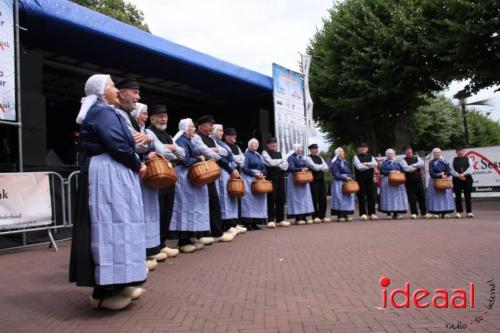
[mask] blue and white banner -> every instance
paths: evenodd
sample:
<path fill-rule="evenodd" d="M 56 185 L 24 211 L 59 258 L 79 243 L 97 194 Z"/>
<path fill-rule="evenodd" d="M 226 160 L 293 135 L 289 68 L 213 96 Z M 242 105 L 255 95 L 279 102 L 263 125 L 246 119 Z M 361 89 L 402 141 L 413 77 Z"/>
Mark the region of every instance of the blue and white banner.
<path fill-rule="evenodd" d="M 274 108 L 275 132 L 278 142 L 280 151 L 285 154 L 291 150 L 294 143 L 300 143 L 307 149 L 308 137 L 305 110 L 304 87 L 304 78 L 302 74 L 290 70 L 273 63 L 273 86 Z"/>
<path fill-rule="evenodd" d="M 16 80 L 15 47 L 14 32 L 15 27 L 14 12 L 14 0 L 0 0 L 0 120 L 16 121 Z"/>

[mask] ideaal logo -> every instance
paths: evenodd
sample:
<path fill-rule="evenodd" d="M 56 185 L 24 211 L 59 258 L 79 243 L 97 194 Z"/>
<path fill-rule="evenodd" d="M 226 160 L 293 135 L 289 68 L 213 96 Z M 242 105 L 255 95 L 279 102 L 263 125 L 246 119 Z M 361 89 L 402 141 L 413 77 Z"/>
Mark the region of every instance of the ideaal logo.
<path fill-rule="evenodd" d="M 390 279 L 386 276 L 379 278 L 379 283 L 382 288 L 382 308 L 387 308 L 388 303 L 388 299 L 391 306 L 395 308 L 409 308 L 411 303 L 417 308 L 426 308 L 430 306 L 437 308 L 447 308 L 451 306 L 453 308 L 474 308 L 474 282 L 470 282 L 468 290 L 464 289 L 453 289 L 451 299 L 450 294 L 446 289 L 435 289 L 433 293 L 426 289 L 419 288 L 412 292 L 411 289 L 410 282 L 405 282 L 404 288 L 396 288 L 392 290 L 388 297 L 386 288 L 390 285 Z M 399 304 L 395 299 L 397 295 L 402 295 L 404 300 Z"/>
<path fill-rule="evenodd" d="M 456 288 L 449 292 L 445 289 L 434 289 L 433 293 L 426 289 L 420 288 L 411 292 L 411 287 L 410 282 L 406 282 L 403 288 L 395 288 L 387 295 L 387 289 L 391 282 L 390 277 L 384 276 L 379 279 L 379 284 L 382 288 L 382 309 L 386 309 L 389 303 L 394 308 L 410 308 L 411 304 L 417 308 L 422 309 L 432 307 L 439 309 L 449 308 L 462 309 L 474 309 L 475 305 L 475 286 L 474 282 L 469 282 L 468 290 L 464 288 Z M 490 291 L 487 303 L 479 314 L 470 320 L 459 321 L 454 323 L 446 323 L 446 329 L 462 330 L 473 324 L 477 324 L 483 321 L 489 310 L 492 310 L 495 302 L 495 283 L 493 278 L 487 282 Z M 402 302 L 395 301 L 398 294 L 404 298 Z"/>

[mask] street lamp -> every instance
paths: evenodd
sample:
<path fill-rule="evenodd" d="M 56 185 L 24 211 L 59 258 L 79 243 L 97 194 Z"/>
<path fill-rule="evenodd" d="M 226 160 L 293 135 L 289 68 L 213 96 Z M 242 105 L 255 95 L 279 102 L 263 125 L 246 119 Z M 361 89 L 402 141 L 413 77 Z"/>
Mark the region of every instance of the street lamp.
<path fill-rule="evenodd" d="M 470 92 L 469 94 L 465 89 L 458 92 L 454 95 L 453 96 L 454 99 L 458 99 L 460 105 L 462 110 L 464 130 L 465 146 L 467 149 L 469 145 L 469 137 L 467 121 L 466 106 L 469 105 L 480 105 L 482 106 L 487 105 L 491 106 L 492 105 L 487 102 L 489 102 L 491 98 L 489 98 L 481 100 L 474 102 L 467 103 L 466 99 L 471 96 Z M 499 90 L 500 88 L 496 90 L 495 91 L 495 92 Z"/>
<path fill-rule="evenodd" d="M 470 93 L 466 92 L 465 90 L 461 90 L 454 95 L 453 98 L 458 99 L 460 105 L 462 110 L 463 122 L 464 129 L 465 147 L 468 148 L 469 144 L 469 138 L 467 122 L 466 107 L 465 109 L 466 103 L 466 98 L 471 96 Z"/>

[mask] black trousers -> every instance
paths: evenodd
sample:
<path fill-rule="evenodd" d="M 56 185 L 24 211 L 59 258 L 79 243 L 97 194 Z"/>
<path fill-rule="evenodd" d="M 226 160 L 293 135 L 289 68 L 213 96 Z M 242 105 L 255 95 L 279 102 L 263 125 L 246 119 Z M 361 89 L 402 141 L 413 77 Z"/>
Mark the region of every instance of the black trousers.
<path fill-rule="evenodd" d="M 160 221 L 160 239 L 161 241 L 160 246 L 163 247 L 165 246 L 165 241 L 167 240 L 169 233 L 169 228 L 172 216 L 175 196 L 175 185 L 168 188 L 159 190 L 159 199 Z"/>
<path fill-rule="evenodd" d="M 473 181 L 471 176 L 466 176 L 466 179 L 463 181 L 456 177 L 453 177 L 453 190 L 455 195 L 455 199 L 456 211 L 459 213 L 463 213 L 462 198 L 462 192 L 464 193 L 466 210 L 467 214 L 472 212 L 471 201 L 471 195 L 473 188 Z"/>
<path fill-rule="evenodd" d="M 327 201 L 325 185 L 324 178 L 319 180 L 315 180 L 310 183 L 310 186 L 313 204 L 314 209 L 313 218 L 318 218 L 323 219 L 326 215 Z"/>
<path fill-rule="evenodd" d="M 285 219 L 285 214 L 284 209 L 286 197 L 285 194 L 285 181 L 284 177 L 279 177 L 275 178 L 268 179 L 273 183 L 273 193 L 268 193 L 267 197 L 268 213 L 268 221 L 275 221 L 280 222 Z"/>
<path fill-rule="evenodd" d="M 215 182 L 213 182 L 208 184 L 209 203 L 209 207 L 210 227 L 212 237 L 222 237 L 224 227 L 221 218 L 221 211 L 219 199 L 218 194 L 216 188 Z"/>
<path fill-rule="evenodd" d="M 421 215 L 427 214 L 426 202 L 425 199 L 425 191 L 423 181 L 421 179 L 414 181 L 406 181 L 405 186 L 406 190 L 410 207 L 411 214 L 415 214 L 418 215 L 417 202 L 420 210 Z"/>
<path fill-rule="evenodd" d="M 360 190 L 357 195 L 358 199 L 359 209 L 359 214 L 362 215 L 366 214 L 370 215 L 375 214 L 376 189 L 376 186 L 374 182 L 372 177 L 364 178 L 358 177 L 357 181 L 359 184 Z"/>

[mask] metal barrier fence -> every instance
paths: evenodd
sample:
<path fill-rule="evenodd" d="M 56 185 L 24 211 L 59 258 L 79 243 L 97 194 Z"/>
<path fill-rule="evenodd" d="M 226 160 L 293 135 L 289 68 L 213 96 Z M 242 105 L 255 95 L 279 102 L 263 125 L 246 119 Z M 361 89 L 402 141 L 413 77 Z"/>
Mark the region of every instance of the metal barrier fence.
<path fill-rule="evenodd" d="M 69 193 L 69 183 L 72 179 L 77 178 L 74 171 L 66 181 L 59 173 L 49 171 L 44 173 L 48 174 L 49 178 L 51 209 L 51 219 L 49 224 L 39 226 L 21 227 L 17 227 L 10 229 L 6 229 L 0 230 L 0 236 L 16 234 L 21 234 L 22 238 L 21 245 L 4 248 L 0 250 L 1 251 L 38 245 L 47 243 L 57 251 L 59 250 L 54 237 L 54 233 L 57 233 L 58 229 L 71 227 L 71 207 L 73 206 L 68 205 L 68 199 L 72 198 Z M 39 232 L 42 231 L 46 231 L 50 242 L 46 242 L 31 244 L 27 244 L 27 234 L 33 232 Z M 23 174 L 34 174 L 37 172 L 27 172 Z"/>
<path fill-rule="evenodd" d="M 67 226 L 70 227 L 73 225 L 73 208 L 75 205 L 76 196 L 75 198 L 74 194 L 76 194 L 78 190 L 78 183 L 80 171 L 73 171 L 68 177 L 66 181 L 66 206 Z"/>

